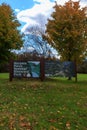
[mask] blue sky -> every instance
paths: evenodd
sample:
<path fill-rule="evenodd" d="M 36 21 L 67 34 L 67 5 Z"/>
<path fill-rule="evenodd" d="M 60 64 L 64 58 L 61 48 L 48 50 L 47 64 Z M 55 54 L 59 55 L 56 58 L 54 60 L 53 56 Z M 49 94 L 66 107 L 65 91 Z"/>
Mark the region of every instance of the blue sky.
<path fill-rule="evenodd" d="M 62 4 L 66 3 L 64 2 L 69 0 L 0 0 L 0 4 L 4 3 L 2 2 L 9 4 L 14 11 L 16 12 L 17 16 L 18 19 L 21 24 L 22 22 L 21 30 L 22 32 L 26 32 L 27 28 L 28 28 L 34 25 L 39 25 L 41 27 L 45 28 L 45 24 L 47 23 L 47 20 L 50 16 L 53 11 L 53 7 L 55 3 L 55 1 L 59 4 L 64 5 Z M 83 6 L 87 6 L 87 0 L 81 0 L 80 5 Z M 77 0 L 72 0 L 75 1 L 79 1 Z"/>
<path fill-rule="evenodd" d="M 0 4 L 4 2 L 5 3 L 9 4 L 13 9 L 18 9 L 23 10 L 29 8 L 31 8 L 34 4 L 33 0 L 0 0 Z"/>
<path fill-rule="evenodd" d="M 4 2 L 5 3 L 9 4 L 13 9 L 20 9 L 20 10 L 23 10 L 24 9 L 32 8 L 33 5 L 36 3 L 40 3 L 38 1 L 41 1 L 41 0 L 0 0 L 0 4 Z M 59 3 L 63 3 L 68 0 L 48 0 L 52 2 L 54 2 L 54 1 L 58 1 Z M 81 0 L 82 2 L 87 4 L 87 0 Z M 44 1 L 47 1 L 47 0 Z M 43 0 L 42 1 L 43 1 Z M 60 2 L 61 1 L 61 2 Z"/>
<path fill-rule="evenodd" d="M 31 8 L 33 7 L 35 3 L 39 3 L 39 2 L 32 0 L 0 0 L 0 4 L 4 2 L 5 3 L 9 4 L 13 9 L 18 9 L 22 10 L 26 9 Z M 55 0 L 50 0 L 51 2 Z"/>

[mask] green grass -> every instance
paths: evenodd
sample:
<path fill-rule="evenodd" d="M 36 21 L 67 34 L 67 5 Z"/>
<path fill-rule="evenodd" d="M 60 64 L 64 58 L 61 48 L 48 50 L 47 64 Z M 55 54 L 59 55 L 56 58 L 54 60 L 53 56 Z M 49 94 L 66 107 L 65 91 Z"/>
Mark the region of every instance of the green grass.
<path fill-rule="evenodd" d="M 73 78 L 70 82 L 65 78 L 54 78 L 46 79 L 43 83 L 39 80 L 31 80 L 23 79 L 21 80 L 15 79 L 11 82 L 9 82 L 8 78 L 8 74 L 0 74 L 0 130 L 51 130 L 87 130 L 87 74 L 82 74 L 78 75 L 78 81 L 76 84 Z"/>

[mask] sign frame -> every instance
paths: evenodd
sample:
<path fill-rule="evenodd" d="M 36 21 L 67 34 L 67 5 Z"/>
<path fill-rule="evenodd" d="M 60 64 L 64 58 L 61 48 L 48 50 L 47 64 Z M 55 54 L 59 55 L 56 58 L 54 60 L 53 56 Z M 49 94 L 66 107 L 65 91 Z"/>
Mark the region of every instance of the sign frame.
<path fill-rule="evenodd" d="M 37 79 L 37 78 L 42 80 L 40 81 L 43 81 L 45 77 L 44 72 L 44 59 L 36 60 L 11 60 L 13 59 L 10 60 L 9 73 L 10 71 L 9 76 L 9 81 L 12 81 L 14 77 L 15 78 L 21 78 L 19 79 L 24 78 L 30 79 L 28 78 L 33 78 Z M 14 63 L 16 62 L 20 63 L 23 62 L 27 62 L 25 63 L 30 62 L 40 62 L 40 72 L 39 70 L 40 76 L 36 77 L 30 77 L 32 76 L 28 77 L 23 75 L 24 76 L 14 76 Z M 18 72 L 20 72 L 19 70 Z M 16 69 L 17 69 L 17 68 L 16 67 Z M 20 67 L 20 69 L 21 69 L 21 68 Z"/>

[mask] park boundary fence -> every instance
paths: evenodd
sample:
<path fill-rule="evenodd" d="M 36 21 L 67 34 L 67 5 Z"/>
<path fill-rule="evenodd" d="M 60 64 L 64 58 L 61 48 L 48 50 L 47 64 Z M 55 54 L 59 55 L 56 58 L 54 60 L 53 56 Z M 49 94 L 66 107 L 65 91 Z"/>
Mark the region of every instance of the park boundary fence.
<path fill-rule="evenodd" d="M 56 61 L 48 60 L 40 59 L 40 60 L 24 61 L 20 61 L 16 60 L 18 61 L 11 60 L 10 63 L 10 80 L 11 82 L 13 78 L 39 78 L 43 81 L 45 77 L 56 76 L 71 77 L 76 77 L 76 69 L 75 69 L 76 67 L 74 62 L 67 61 L 63 62 L 59 61 L 60 60 Z"/>

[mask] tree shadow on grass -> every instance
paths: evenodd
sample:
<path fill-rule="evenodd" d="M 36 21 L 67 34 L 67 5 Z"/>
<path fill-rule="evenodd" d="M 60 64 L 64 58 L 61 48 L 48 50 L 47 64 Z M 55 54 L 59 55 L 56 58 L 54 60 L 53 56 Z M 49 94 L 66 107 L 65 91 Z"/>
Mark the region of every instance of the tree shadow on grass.
<path fill-rule="evenodd" d="M 87 80 L 82 79 L 84 80 L 77 79 L 77 83 L 75 80 L 75 78 L 73 78 L 70 80 L 67 79 L 69 78 L 61 77 L 48 77 L 50 78 L 45 78 L 45 82 L 51 82 L 56 83 L 54 82 L 59 83 L 70 84 L 68 83 L 73 84 L 71 83 L 79 84 L 83 84 L 87 86 Z"/>

